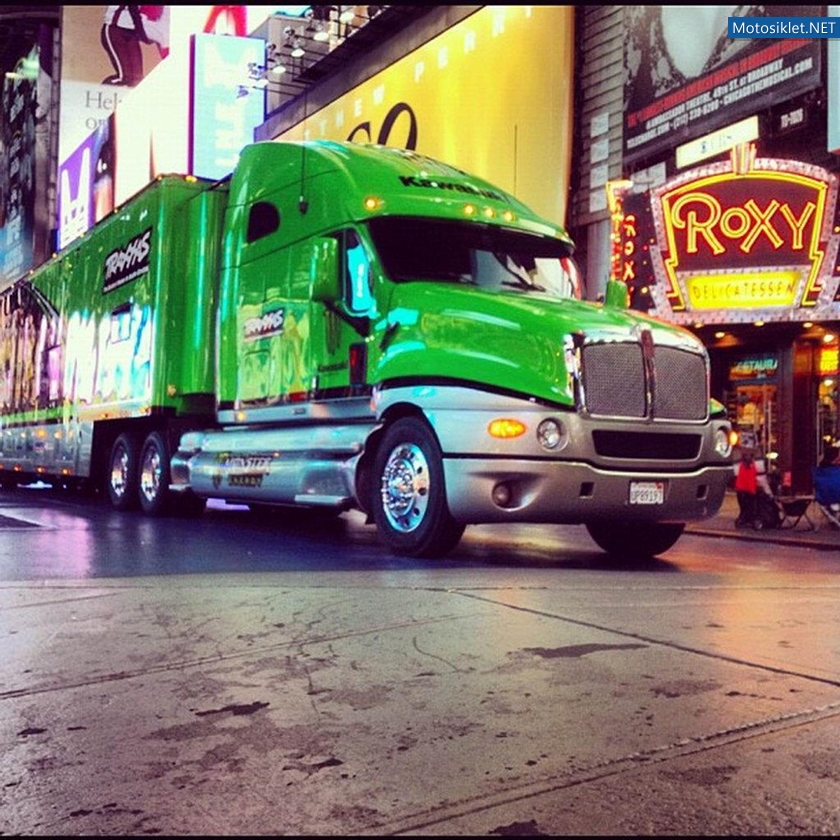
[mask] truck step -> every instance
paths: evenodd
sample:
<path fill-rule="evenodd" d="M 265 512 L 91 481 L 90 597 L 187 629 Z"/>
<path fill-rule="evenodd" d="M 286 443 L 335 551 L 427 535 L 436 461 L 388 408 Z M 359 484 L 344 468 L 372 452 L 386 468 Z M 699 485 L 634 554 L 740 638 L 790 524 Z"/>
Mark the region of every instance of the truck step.
<path fill-rule="evenodd" d="M 297 494 L 294 498 L 295 504 L 308 505 L 322 507 L 332 507 L 346 509 L 352 506 L 354 500 L 349 496 L 327 495 L 305 494 Z"/>

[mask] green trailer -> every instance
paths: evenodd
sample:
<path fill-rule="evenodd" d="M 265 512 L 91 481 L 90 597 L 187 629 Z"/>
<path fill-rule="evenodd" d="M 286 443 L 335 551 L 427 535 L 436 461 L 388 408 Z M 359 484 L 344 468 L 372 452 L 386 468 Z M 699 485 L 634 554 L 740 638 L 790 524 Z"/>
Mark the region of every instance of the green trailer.
<path fill-rule="evenodd" d="M 218 183 L 165 175 L 53 259 L 1 294 L 0 480 L 6 485 L 36 479 L 64 483 L 86 481 L 105 488 L 113 505 L 158 514 L 177 508 L 197 511 L 209 497 L 258 506 L 282 516 L 290 507 L 364 511 L 393 552 L 437 557 L 454 548 L 467 524 L 485 522 L 584 523 L 599 546 L 610 552 L 661 553 L 678 539 L 686 522 L 716 514 L 731 475 L 730 428 L 721 406 L 709 398 L 709 355 L 692 333 L 625 309 L 623 288 L 610 282 L 607 303 L 583 302 L 570 239 L 511 195 L 466 172 L 406 150 L 317 140 L 304 143 L 256 143 L 245 148 L 230 179 Z"/>

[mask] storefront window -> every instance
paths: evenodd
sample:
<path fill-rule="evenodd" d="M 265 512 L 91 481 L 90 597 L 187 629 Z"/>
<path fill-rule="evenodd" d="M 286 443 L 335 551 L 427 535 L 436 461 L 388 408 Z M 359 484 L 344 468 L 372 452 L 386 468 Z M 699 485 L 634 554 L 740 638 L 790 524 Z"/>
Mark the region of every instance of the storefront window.
<path fill-rule="evenodd" d="M 840 365 L 838 361 L 838 340 L 834 334 L 828 333 L 824 337 L 819 357 L 820 377 L 818 389 L 818 424 L 819 444 L 818 458 L 822 458 L 828 448 L 840 445 L 840 402 L 838 398 L 838 383 L 840 383 Z"/>
<path fill-rule="evenodd" d="M 730 417 L 739 433 L 742 445 L 757 450 L 760 455 L 778 451 L 777 379 L 779 363 L 778 354 L 766 353 L 745 356 L 734 362 L 729 369 L 729 389 L 726 396 Z"/>

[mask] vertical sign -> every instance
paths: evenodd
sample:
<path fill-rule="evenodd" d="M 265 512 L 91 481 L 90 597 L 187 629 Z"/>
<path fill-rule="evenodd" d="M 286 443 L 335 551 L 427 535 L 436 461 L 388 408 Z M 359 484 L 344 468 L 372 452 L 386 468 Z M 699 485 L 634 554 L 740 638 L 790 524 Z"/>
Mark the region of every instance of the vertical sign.
<path fill-rule="evenodd" d="M 235 166 L 242 148 L 253 141 L 255 128 L 263 122 L 265 114 L 265 89 L 255 86 L 253 68 L 262 68 L 265 63 L 265 42 L 261 39 L 197 33 L 193 38 L 192 102 L 190 132 L 191 173 L 198 177 L 217 179 L 228 175 Z"/>

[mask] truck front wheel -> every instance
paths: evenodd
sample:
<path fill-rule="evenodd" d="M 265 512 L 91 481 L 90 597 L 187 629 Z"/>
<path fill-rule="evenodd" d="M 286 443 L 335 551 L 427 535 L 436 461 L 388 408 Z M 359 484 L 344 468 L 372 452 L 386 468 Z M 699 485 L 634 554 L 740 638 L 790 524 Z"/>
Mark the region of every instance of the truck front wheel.
<path fill-rule="evenodd" d="M 108 496 L 113 507 L 121 511 L 128 510 L 136 507 L 138 502 L 137 494 L 138 488 L 138 448 L 137 441 L 134 435 L 123 433 L 116 438 L 112 447 L 108 464 L 107 483 Z"/>
<path fill-rule="evenodd" d="M 404 417 L 394 422 L 384 433 L 374 461 L 375 486 L 372 495 L 373 516 L 380 534 L 391 550 L 398 554 L 419 557 L 440 557 L 455 547 L 463 534 L 464 526 L 453 519 L 447 505 L 441 453 L 435 436 L 423 421 L 415 417 Z"/>
<path fill-rule="evenodd" d="M 661 553 L 672 547 L 680 537 L 685 527 L 684 523 L 639 523 L 617 522 L 599 522 L 587 524 L 587 530 L 594 541 L 605 551 L 613 555 L 650 557 Z"/>

